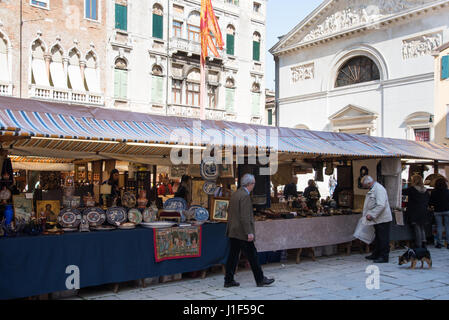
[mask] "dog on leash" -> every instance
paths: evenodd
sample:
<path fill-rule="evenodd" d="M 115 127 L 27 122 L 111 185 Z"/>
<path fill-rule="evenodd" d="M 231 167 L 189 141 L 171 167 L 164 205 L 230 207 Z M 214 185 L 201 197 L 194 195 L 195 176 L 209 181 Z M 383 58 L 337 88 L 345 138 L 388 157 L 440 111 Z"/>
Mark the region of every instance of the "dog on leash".
<path fill-rule="evenodd" d="M 424 266 L 424 262 L 426 262 L 430 270 L 431 267 L 432 269 L 432 261 L 430 253 L 428 249 L 426 248 L 417 248 L 413 249 L 409 248 L 406 247 L 407 251 L 401 256 L 399 258 L 399 265 L 408 264 L 411 260 L 411 269 L 415 269 L 415 267 L 418 261 L 422 262 L 421 263 L 421 268 L 425 267 Z"/>

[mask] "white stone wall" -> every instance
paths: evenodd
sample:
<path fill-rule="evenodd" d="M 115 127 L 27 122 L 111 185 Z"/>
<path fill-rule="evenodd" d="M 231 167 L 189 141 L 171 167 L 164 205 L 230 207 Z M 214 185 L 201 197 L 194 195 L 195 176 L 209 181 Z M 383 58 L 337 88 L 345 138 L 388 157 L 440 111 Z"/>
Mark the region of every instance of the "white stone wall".
<path fill-rule="evenodd" d="M 449 37 L 448 19 L 449 8 L 445 7 L 428 13 L 399 20 L 376 29 L 370 29 L 344 37 L 280 56 L 280 126 L 293 127 L 303 123 L 313 130 L 332 130 L 329 117 L 350 104 L 358 106 L 378 114 L 374 134 L 380 136 L 414 139 L 412 128 L 405 123 L 407 117 L 416 112 L 426 112 L 434 115 L 433 58 L 429 52 L 417 57 L 404 57 L 403 48 L 404 42 L 423 41 L 425 35 L 437 35 L 439 41 L 445 42 Z M 333 87 L 339 67 L 349 58 L 356 55 L 366 55 L 376 62 L 381 74 L 381 80 L 340 88 Z M 313 63 L 313 72 L 305 70 Z M 431 138 L 433 133 L 431 128 Z"/>

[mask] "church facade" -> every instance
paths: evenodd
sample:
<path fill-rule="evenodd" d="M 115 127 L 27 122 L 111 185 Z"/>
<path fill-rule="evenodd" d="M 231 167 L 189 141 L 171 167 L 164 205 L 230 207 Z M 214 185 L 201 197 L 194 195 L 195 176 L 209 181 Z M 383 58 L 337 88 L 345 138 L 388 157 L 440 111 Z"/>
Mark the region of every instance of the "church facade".
<path fill-rule="evenodd" d="M 326 0 L 275 45 L 270 51 L 274 55 L 276 63 L 276 91 L 277 114 L 280 126 L 378 136 L 425 141 L 434 141 L 434 60 L 431 53 L 449 39 L 449 1 L 413 0 Z"/>

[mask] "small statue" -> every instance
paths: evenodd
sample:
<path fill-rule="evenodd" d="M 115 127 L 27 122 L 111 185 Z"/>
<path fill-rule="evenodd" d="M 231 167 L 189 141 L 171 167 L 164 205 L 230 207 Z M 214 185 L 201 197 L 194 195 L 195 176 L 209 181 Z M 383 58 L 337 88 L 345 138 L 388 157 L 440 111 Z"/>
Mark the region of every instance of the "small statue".
<path fill-rule="evenodd" d="M 147 205 L 148 201 L 148 199 L 146 197 L 146 192 L 145 190 L 141 190 L 139 193 L 139 197 L 137 201 L 139 210 L 140 209 L 145 209 Z"/>

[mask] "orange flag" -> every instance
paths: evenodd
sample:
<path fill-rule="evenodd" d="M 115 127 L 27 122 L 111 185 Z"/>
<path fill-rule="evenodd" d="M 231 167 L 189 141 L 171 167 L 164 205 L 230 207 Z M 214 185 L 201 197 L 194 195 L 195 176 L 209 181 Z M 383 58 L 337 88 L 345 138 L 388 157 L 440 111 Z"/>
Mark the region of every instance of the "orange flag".
<path fill-rule="evenodd" d="M 203 63 L 208 55 L 208 47 L 217 58 L 219 55 L 217 48 L 214 43 L 212 37 L 213 36 L 215 37 L 217 45 L 220 50 L 223 50 L 224 44 L 221 32 L 210 0 L 201 0 L 201 21 L 200 25 L 201 31 L 201 41 L 202 59 Z"/>

